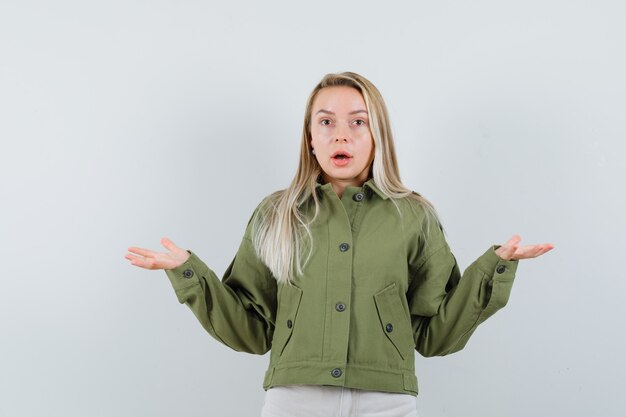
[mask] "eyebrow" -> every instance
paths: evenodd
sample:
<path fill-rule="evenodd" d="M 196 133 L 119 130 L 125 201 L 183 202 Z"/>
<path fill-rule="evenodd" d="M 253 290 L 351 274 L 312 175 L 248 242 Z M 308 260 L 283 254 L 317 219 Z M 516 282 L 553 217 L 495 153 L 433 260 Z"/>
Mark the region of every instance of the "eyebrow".
<path fill-rule="evenodd" d="M 323 113 L 335 115 L 335 113 L 331 111 L 323 109 L 321 109 L 315 114 Z M 358 113 L 366 113 L 367 115 L 367 111 L 365 110 L 356 110 L 349 113 L 350 115 Z"/>

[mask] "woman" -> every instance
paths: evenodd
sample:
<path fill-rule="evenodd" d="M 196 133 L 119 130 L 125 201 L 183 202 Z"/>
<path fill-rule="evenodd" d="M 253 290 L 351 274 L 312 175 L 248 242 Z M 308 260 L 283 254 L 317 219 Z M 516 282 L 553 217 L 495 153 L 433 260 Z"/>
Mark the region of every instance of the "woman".
<path fill-rule="evenodd" d="M 462 273 L 446 241 L 436 211 L 429 201 L 401 184 L 386 107 L 377 87 L 356 73 L 327 74 L 309 96 L 305 113 L 299 167 L 289 187 L 265 197 L 253 213 L 237 253 L 221 280 L 193 252 L 177 246 L 165 237 L 160 241 L 169 252 L 161 253 L 131 246 L 126 257 L 134 265 L 149 269 L 165 269 L 180 302 L 188 305 L 206 330 L 216 339 L 237 351 L 264 354 L 271 348 L 270 363 L 263 384 L 267 394 L 262 416 L 329 415 L 388 416 L 416 416 L 417 381 L 414 366 L 414 349 L 425 356 L 446 355 L 462 349 L 478 325 L 507 303 L 519 259 L 538 257 L 554 247 L 550 244 L 519 246 L 520 237 L 516 235 L 502 245 L 493 245 Z"/>

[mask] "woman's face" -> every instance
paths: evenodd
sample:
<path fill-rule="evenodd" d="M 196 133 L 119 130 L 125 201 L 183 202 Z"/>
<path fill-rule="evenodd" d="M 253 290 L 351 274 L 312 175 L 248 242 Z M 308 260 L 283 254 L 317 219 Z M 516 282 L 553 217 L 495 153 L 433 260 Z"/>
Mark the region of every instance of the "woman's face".
<path fill-rule="evenodd" d="M 321 88 L 313 102 L 311 118 L 311 146 L 315 151 L 315 156 L 323 171 L 323 176 L 326 182 L 360 186 L 368 179 L 369 168 L 373 159 L 374 149 L 367 109 L 363 98 L 359 91 L 351 87 L 343 86 Z"/>

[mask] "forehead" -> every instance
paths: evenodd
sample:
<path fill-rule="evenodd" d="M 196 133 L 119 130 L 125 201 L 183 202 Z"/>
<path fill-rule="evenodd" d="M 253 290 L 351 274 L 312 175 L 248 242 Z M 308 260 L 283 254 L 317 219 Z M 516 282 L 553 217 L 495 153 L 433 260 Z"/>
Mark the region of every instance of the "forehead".
<path fill-rule="evenodd" d="M 358 110 L 366 110 L 365 102 L 360 92 L 356 88 L 345 86 L 335 86 L 331 87 L 325 87 L 318 92 L 313 103 L 312 109 L 314 113 L 321 109 L 331 111 L 336 113 L 340 112 Z"/>

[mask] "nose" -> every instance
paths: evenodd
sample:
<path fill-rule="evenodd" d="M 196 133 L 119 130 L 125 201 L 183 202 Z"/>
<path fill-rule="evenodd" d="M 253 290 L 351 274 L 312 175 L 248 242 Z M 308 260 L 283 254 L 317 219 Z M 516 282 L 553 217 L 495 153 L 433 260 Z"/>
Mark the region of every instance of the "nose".
<path fill-rule="evenodd" d="M 339 142 L 341 141 L 346 142 L 348 141 L 349 133 L 348 134 L 349 128 L 346 126 L 344 126 L 344 123 L 340 123 L 338 128 L 337 129 L 335 138 L 335 142 Z"/>

